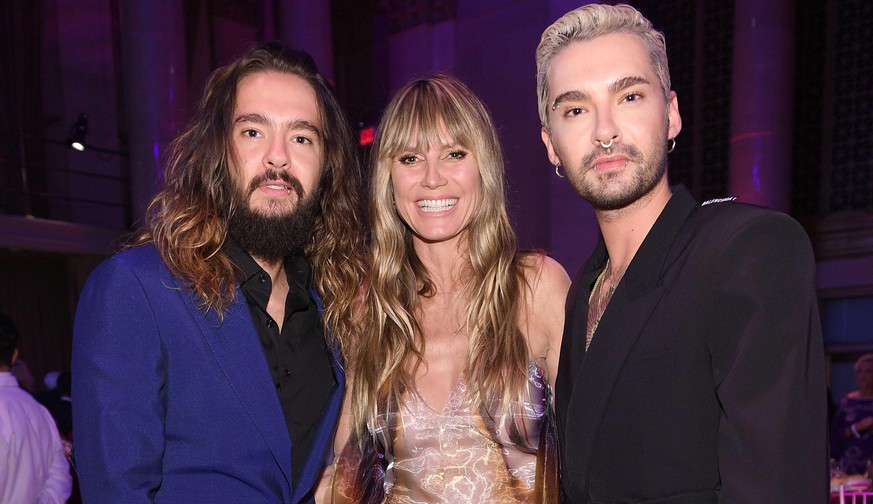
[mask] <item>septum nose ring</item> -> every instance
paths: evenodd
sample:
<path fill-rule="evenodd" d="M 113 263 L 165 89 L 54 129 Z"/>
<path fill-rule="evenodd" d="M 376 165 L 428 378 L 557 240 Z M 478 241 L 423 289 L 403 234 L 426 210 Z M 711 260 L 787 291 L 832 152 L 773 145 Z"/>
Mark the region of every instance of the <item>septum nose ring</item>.
<path fill-rule="evenodd" d="M 614 142 L 614 138 L 612 138 L 607 142 L 603 142 L 602 140 L 598 140 L 602 148 L 607 149 L 611 148 L 612 147 Z"/>

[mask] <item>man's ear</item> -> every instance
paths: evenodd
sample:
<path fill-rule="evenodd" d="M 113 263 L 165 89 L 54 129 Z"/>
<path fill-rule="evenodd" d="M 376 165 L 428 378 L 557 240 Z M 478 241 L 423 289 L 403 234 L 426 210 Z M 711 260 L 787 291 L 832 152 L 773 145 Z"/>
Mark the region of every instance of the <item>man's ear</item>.
<path fill-rule="evenodd" d="M 560 159 L 552 143 L 550 134 L 548 130 L 545 126 L 542 126 L 541 131 L 541 138 L 547 150 L 548 157 L 552 165 L 560 165 L 561 163 Z"/>
<path fill-rule="evenodd" d="M 16 349 L 12 351 L 12 357 L 9 361 L 9 365 L 3 364 L 5 363 L 0 363 L 0 367 L 5 368 L 4 371 L 11 371 L 13 366 L 15 365 L 15 361 L 19 360 L 18 359 L 18 350 L 16 347 Z"/>
<path fill-rule="evenodd" d="M 671 91 L 667 101 L 667 108 L 668 130 L 667 135 L 668 139 L 675 139 L 681 131 L 682 123 L 681 116 L 679 112 L 678 98 L 675 91 Z"/>

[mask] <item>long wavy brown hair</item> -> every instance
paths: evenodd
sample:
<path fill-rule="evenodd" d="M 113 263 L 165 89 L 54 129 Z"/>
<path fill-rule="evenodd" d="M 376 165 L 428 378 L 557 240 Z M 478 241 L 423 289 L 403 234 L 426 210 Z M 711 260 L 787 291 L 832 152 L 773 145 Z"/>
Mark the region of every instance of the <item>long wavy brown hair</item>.
<path fill-rule="evenodd" d="M 314 283 L 325 303 L 324 321 L 333 336 L 343 347 L 352 333 L 352 311 L 359 293 L 364 271 L 364 236 L 362 230 L 360 196 L 360 165 L 354 150 L 354 136 L 329 83 L 317 72 L 314 61 L 307 53 L 293 50 L 275 42 L 254 47 L 234 62 L 213 72 L 193 119 L 170 147 L 170 155 L 164 174 L 165 184 L 149 205 L 146 215 L 145 231 L 137 238 L 136 243 L 153 243 L 164 261 L 176 276 L 198 296 L 202 310 L 215 310 L 221 317 L 233 301 L 236 290 L 233 264 L 222 249 L 226 238 L 228 218 L 234 211 L 231 132 L 238 85 L 243 78 L 256 72 L 275 71 L 292 74 L 305 80 L 315 90 L 323 136 L 321 191 L 317 220 L 305 252 L 313 267 Z"/>
<path fill-rule="evenodd" d="M 526 396 L 529 352 L 526 340 L 519 327 L 525 297 L 529 291 L 525 278 L 526 256 L 518 252 L 515 235 L 507 215 L 503 159 L 493 123 L 485 106 L 466 85 L 451 75 L 438 74 L 410 82 L 395 95 L 384 113 L 374 142 L 369 211 L 372 239 L 366 325 L 353 364 L 354 379 L 352 404 L 354 429 L 359 439 L 364 439 L 369 425 L 374 426 L 380 414 L 397 402 L 404 390 L 413 390 L 416 371 L 423 362 L 425 342 L 416 315 L 421 298 L 435 294 L 434 282 L 414 251 L 411 232 L 398 215 L 393 204 L 391 166 L 395 158 L 412 144 L 427 150 L 432 145 L 440 145 L 440 135 L 444 130 L 455 143 L 471 151 L 478 163 L 481 178 L 482 200 L 462 238 L 462 298 L 466 308 L 464 328 L 469 334 L 465 373 L 476 409 L 498 404 L 509 407 Z"/>

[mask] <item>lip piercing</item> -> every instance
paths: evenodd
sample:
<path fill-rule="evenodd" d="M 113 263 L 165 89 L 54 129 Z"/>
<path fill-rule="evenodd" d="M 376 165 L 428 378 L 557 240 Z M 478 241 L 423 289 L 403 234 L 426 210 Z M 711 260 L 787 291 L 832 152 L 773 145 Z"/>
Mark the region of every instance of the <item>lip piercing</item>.
<path fill-rule="evenodd" d="M 613 145 L 614 140 L 612 137 L 608 142 L 604 142 L 601 140 L 599 140 L 599 142 L 602 148 L 607 149 L 611 148 Z"/>

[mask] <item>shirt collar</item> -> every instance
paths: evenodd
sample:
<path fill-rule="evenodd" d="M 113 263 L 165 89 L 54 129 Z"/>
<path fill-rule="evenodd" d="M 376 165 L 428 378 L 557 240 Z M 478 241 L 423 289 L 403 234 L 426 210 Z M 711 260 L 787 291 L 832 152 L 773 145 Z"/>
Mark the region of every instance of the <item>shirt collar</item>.
<path fill-rule="evenodd" d="M 19 387 L 18 382 L 14 375 L 10 372 L 0 372 L 0 387 Z"/>
<path fill-rule="evenodd" d="M 254 277 L 266 273 L 247 251 L 242 248 L 235 240 L 228 236 L 223 247 L 228 257 L 235 266 L 235 278 L 239 285 L 244 284 Z M 289 281 L 308 292 L 311 286 L 311 266 L 305 258 L 300 256 L 292 256 L 285 259 L 285 270 Z"/>

